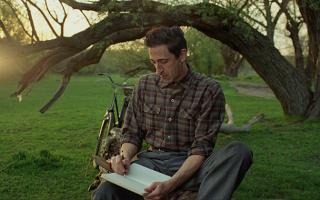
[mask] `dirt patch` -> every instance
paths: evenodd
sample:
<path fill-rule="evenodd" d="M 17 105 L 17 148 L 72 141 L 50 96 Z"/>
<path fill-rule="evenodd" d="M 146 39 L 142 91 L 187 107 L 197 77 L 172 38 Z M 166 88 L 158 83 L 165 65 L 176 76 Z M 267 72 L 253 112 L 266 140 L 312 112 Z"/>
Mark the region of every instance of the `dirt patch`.
<path fill-rule="evenodd" d="M 238 82 L 230 82 L 230 86 L 235 89 L 238 93 L 247 95 L 252 96 L 254 96 L 266 98 L 273 98 L 275 97 L 274 94 L 270 88 L 265 84 L 260 84 L 248 82 L 240 81 L 236 81 Z"/>

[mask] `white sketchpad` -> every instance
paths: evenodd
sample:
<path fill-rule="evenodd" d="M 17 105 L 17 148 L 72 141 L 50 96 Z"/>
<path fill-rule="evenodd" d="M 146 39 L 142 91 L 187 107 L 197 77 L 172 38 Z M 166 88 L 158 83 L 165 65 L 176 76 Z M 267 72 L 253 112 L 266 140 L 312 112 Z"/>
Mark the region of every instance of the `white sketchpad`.
<path fill-rule="evenodd" d="M 146 192 L 143 190 L 154 182 L 160 182 L 169 180 L 171 177 L 166 175 L 150 169 L 138 164 L 134 163 L 130 165 L 129 171 L 127 175 L 123 176 L 116 173 L 104 173 L 100 176 L 104 179 L 117 185 L 133 192 L 142 196 L 146 195 Z"/>

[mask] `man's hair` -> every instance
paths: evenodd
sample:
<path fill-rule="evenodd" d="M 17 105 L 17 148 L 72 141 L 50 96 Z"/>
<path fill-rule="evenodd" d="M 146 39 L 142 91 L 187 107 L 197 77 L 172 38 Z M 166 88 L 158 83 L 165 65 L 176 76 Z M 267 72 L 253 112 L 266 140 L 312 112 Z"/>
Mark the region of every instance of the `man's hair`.
<path fill-rule="evenodd" d="M 183 31 L 178 26 L 168 27 L 164 26 L 161 26 L 153 28 L 147 32 L 144 42 L 145 46 L 146 46 L 150 48 L 155 47 L 161 45 L 166 45 L 170 53 L 174 54 L 177 59 L 179 56 L 182 48 L 183 49 L 187 49 L 187 45 L 186 40 L 185 40 Z"/>

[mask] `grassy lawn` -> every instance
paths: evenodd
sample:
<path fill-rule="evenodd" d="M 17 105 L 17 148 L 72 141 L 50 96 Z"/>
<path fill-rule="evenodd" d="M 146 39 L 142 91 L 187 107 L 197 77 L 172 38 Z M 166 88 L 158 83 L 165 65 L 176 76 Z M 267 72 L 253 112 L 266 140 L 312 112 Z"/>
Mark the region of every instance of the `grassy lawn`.
<path fill-rule="evenodd" d="M 14 91 L 16 85 L 9 83 L 0 85 L 0 200 L 19 199 L 90 199 L 90 195 L 86 190 L 96 174 L 90 163 L 90 157 L 93 153 L 97 134 L 106 106 L 111 103 L 112 90 L 107 81 L 103 81 L 101 77 L 92 77 L 74 76 L 64 95 L 46 114 L 41 114 L 37 111 L 52 95 L 60 83 L 59 76 L 50 76 L 40 83 L 36 85 L 28 95 L 23 97 L 23 101 L 19 103 L 16 99 L 8 97 L 10 93 Z M 229 85 L 227 81 L 221 81 L 226 97 L 233 110 L 236 123 L 241 125 L 259 112 L 265 113 L 265 119 L 254 127 L 250 133 L 240 134 L 220 134 L 217 147 L 233 140 L 243 141 L 251 147 L 254 153 L 254 163 L 244 180 L 234 195 L 234 199 L 320 199 L 320 195 L 318 191 L 320 187 L 320 153 L 318 145 L 320 138 L 318 131 L 320 127 L 320 122 L 309 122 L 302 124 L 293 123 L 285 120 L 279 103 L 274 99 L 267 99 L 237 94 Z M 120 81 L 123 78 L 117 77 Z"/>

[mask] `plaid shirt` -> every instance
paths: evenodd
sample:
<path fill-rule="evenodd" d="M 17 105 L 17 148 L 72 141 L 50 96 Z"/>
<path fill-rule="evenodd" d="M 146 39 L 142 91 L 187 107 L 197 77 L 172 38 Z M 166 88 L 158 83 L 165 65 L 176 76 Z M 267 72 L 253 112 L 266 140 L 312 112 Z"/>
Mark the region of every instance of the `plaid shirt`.
<path fill-rule="evenodd" d="M 158 149 L 166 151 L 188 151 L 188 155 L 199 155 L 208 156 L 211 152 L 215 143 L 218 131 L 223 121 L 225 100 L 222 90 L 217 82 L 199 74 L 189 70 L 188 74 L 179 82 L 169 84 L 160 80 L 159 76 L 155 74 L 151 74 L 143 76 L 135 89 L 126 114 L 124 125 L 122 132 L 122 143 L 131 143 L 141 148 L 143 139 L 154 149 Z"/>

